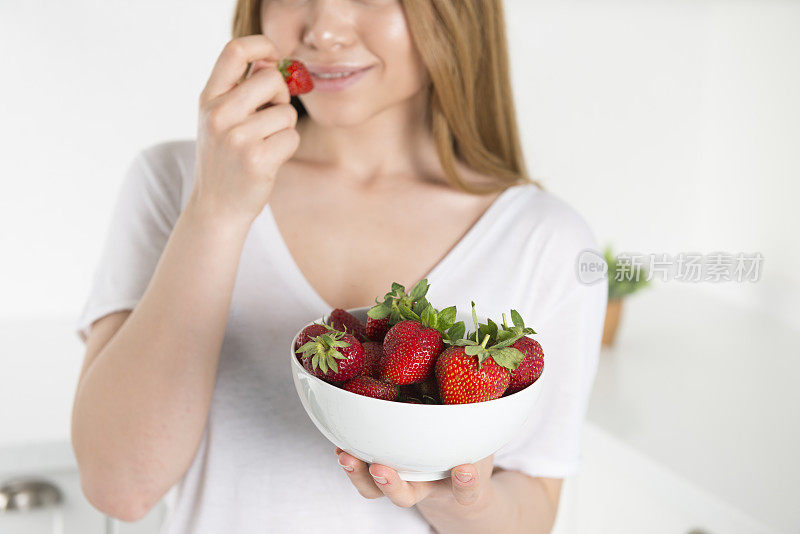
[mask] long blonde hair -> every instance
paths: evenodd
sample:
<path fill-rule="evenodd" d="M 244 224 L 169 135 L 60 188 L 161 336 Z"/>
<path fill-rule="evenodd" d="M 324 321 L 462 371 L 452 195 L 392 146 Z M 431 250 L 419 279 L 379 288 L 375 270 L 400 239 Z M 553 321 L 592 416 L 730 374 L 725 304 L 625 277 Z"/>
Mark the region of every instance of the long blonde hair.
<path fill-rule="evenodd" d="M 447 179 L 453 187 L 466 192 L 481 194 L 503 190 L 510 186 L 525 183 L 537 183 L 528 176 L 520 143 L 510 81 L 508 54 L 502 0 L 401 0 L 412 37 L 431 78 L 428 102 L 428 116 L 438 155 Z M 237 0 L 232 25 L 233 38 L 262 33 L 260 15 L 262 0 Z M 460 161 L 473 170 L 490 178 L 494 183 L 488 187 L 474 187 L 464 182 L 456 169 L 455 161 Z M 301 117 L 307 113 L 299 99 L 293 97 L 292 102 Z"/>

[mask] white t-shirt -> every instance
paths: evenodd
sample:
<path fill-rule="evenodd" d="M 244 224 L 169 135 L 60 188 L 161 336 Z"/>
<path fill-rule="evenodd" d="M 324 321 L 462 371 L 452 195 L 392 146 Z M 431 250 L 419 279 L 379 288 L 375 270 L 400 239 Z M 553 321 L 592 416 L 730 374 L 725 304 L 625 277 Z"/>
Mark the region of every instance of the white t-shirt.
<path fill-rule="evenodd" d="M 242 253 L 220 356 L 214 393 L 202 441 L 186 474 L 168 493 L 169 512 L 162 534 L 274 533 L 428 533 L 433 531 L 415 508 L 401 509 L 385 499 L 362 499 L 336 461 L 332 446 L 307 417 L 296 394 L 285 352 L 298 328 L 332 310 L 305 278 L 286 247 L 268 205 L 251 225 Z M 584 220 L 563 201 L 530 183 L 506 189 L 429 275 L 429 300 L 438 308 L 454 305 L 467 312 L 473 299 L 480 314 L 496 318 L 514 308 L 536 330 L 546 358 L 541 396 L 522 433 L 495 455 L 495 465 L 536 476 L 567 477 L 578 468 L 580 431 L 597 365 L 607 294 L 606 284 L 582 285 L 576 276 L 576 263 L 580 250 L 598 247 Z M 75 332 L 85 341 L 91 322 L 111 312 L 134 308 L 147 287 L 169 235 L 191 192 L 195 154 L 194 140 L 159 143 L 142 150 L 132 162 L 118 196 L 102 254 Z"/>

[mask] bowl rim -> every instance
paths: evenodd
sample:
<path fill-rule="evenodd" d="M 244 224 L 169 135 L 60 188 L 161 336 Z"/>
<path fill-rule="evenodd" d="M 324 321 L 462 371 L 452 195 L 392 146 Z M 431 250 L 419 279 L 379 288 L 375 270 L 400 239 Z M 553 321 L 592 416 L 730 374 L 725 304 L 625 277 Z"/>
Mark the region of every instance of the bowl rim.
<path fill-rule="evenodd" d="M 302 330 L 312 324 L 319 322 L 324 322 L 326 315 L 323 316 L 307 323 L 300 328 L 295 334 L 290 342 L 289 353 L 291 362 L 290 365 L 312 379 L 328 387 L 343 393 L 349 395 L 370 401 L 374 401 L 396 405 L 415 406 L 411 409 L 425 408 L 454 409 L 460 407 L 462 408 L 470 406 L 481 406 L 493 403 L 496 405 L 501 405 L 505 402 L 513 402 L 508 400 L 526 391 L 536 389 L 541 386 L 542 377 L 544 374 L 544 365 L 541 374 L 537 380 L 525 388 L 509 395 L 486 401 L 482 401 L 473 403 L 451 404 L 440 404 L 408 403 L 376 398 L 351 392 L 343 388 L 321 379 L 308 372 L 298 359 L 294 349 L 297 338 Z M 351 313 L 371 308 L 372 307 L 361 307 L 345 310 Z"/>

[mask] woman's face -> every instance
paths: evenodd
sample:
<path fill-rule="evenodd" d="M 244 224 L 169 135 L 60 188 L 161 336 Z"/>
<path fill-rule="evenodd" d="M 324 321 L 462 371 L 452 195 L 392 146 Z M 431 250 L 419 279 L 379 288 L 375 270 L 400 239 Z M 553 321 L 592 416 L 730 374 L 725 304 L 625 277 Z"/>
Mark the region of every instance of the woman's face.
<path fill-rule="evenodd" d="M 341 126 L 358 124 L 390 107 L 402 104 L 428 86 L 429 78 L 411 37 L 400 0 L 264 0 L 261 11 L 262 32 L 274 42 L 282 56 L 297 59 L 306 64 L 314 80 L 315 90 L 299 96 L 311 118 L 318 123 Z M 341 72 L 343 77 L 331 78 Z"/>

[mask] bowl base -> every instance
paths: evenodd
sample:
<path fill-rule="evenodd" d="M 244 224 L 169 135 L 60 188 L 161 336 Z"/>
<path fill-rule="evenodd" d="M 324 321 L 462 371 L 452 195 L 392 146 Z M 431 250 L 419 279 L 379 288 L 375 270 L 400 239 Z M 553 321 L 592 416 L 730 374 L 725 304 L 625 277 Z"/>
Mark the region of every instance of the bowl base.
<path fill-rule="evenodd" d="M 398 474 L 401 479 L 405 481 L 434 481 L 450 477 L 450 470 L 444 471 L 425 472 L 407 471 L 398 471 Z"/>

